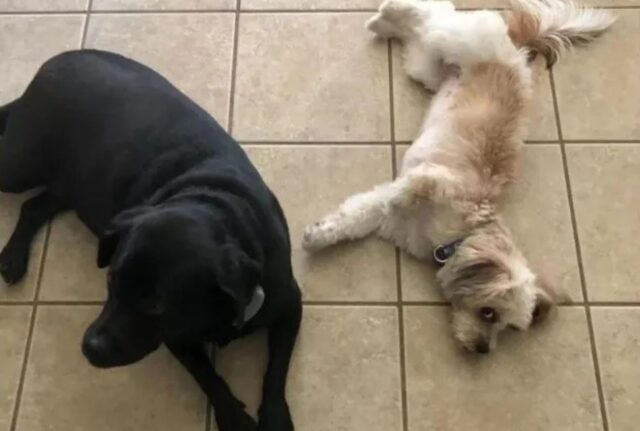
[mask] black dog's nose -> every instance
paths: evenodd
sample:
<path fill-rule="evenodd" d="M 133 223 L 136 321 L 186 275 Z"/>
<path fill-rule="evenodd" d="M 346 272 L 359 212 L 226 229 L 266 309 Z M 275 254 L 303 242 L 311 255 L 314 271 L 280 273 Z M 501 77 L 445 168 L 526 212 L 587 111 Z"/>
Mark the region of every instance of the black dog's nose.
<path fill-rule="evenodd" d="M 91 364 L 99 367 L 106 361 L 109 353 L 110 347 L 107 337 L 99 335 L 92 334 L 84 337 L 82 345 L 82 351 L 84 355 Z"/>
<path fill-rule="evenodd" d="M 490 348 L 488 343 L 485 341 L 480 341 L 482 342 L 478 342 L 475 347 L 475 352 L 478 353 L 482 354 L 486 354 L 490 352 Z"/>

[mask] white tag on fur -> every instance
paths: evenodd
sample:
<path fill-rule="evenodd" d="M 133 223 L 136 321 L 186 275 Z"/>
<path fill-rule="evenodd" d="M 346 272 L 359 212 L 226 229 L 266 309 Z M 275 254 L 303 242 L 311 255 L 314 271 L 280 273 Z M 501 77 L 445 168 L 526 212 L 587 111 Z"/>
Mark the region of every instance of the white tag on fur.
<path fill-rule="evenodd" d="M 246 323 L 254 317 L 259 312 L 263 305 L 265 300 L 265 292 L 261 286 L 256 286 L 251 299 L 247 305 L 244 312 L 244 322 Z"/>

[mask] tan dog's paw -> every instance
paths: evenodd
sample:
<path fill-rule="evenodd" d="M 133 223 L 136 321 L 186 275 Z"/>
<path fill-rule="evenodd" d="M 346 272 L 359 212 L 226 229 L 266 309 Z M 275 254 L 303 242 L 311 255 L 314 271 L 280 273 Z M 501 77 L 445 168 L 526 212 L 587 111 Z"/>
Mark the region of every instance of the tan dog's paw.
<path fill-rule="evenodd" d="M 328 219 L 324 219 L 308 226 L 304 229 L 302 244 L 304 249 L 310 251 L 315 251 L 333 244 L 336 241 L 332 239 L 335 235 L 333 235 L 335 228 L 335 223 Z"/>
<path fill-rule="evenodd" d="M 306 250 L 313 251 L 322 247 L 317 244 L 321 241 L 317 241 L 321 235 L 322 228 L 321 230 L 322 220 L 306 227 L 303 234 L 302 246 Z"/>

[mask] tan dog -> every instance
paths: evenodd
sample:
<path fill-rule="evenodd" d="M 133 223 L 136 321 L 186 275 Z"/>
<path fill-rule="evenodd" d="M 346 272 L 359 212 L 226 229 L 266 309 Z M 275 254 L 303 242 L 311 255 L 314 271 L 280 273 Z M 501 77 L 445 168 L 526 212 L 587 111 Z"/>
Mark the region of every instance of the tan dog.
<path fill-rule="evenodd" d="M 534 274 L 498 213 L 497 201 L 505 186 L 514 180 L 516 163 L 522 147 L 524 110 L 532 93 L 530 59 L 538 53 L 543 55 L 551 66 L 564 50 L 577 43 L 587 42 L 605 31 L 615 21 L 608 12 L 581 8 L 560 0 L 517 0 L 506 22 L 497 11 L 458 12 L 450 1 L 387 0 L 366 26 L 379 36 L 399 38 L 404 44 L 404 66 L 407 73 L 436 93 L 420 134 L 406 154 L 398 178 L 371 191 L 351 197 L 332 214 L 305 229 L 304 246 L 310 250 L 322 248 L 344 240 L 353 240 L 374 233 L 420 259 L 432 257 L 442 266 L 436 275 L 444 297 L 452 303 L 454 336 L 466 350 L 485 353 L 495 347 L 498 333 L 508 326 L 524 330 L 547 315 L 555 300 L 554 292 Z"/>

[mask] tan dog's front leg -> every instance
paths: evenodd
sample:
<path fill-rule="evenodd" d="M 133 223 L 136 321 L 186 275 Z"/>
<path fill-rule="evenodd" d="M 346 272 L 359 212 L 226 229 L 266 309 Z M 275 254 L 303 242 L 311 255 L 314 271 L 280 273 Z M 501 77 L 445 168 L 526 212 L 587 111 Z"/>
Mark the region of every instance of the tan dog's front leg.
<path fill-rule="evenodd" d="M 328 215 L 318 222 L 308 226 L 304 232 L 303 247 L 308 250 L 317 250 L 345 240 L 353 240 L 365 237 L 378 229 L 388 215 L 392 204 L 400 196 L 403 182 L 396 181 L 378 186 L 371 191 L 355 195 L 346 200 L 334 213 Z"/>

